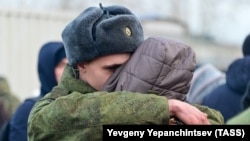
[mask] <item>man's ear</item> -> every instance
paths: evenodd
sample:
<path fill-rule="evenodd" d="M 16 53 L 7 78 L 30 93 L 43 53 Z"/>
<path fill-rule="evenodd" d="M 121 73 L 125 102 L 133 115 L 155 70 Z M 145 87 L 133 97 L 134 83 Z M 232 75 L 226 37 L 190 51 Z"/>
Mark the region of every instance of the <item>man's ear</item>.
<path fill-rule="evenodd" d="M 77 64 L 77 67 L 80 72 L 85 72 L 86 70 L 85 64 L 84 63 L 81 63 Z"/>

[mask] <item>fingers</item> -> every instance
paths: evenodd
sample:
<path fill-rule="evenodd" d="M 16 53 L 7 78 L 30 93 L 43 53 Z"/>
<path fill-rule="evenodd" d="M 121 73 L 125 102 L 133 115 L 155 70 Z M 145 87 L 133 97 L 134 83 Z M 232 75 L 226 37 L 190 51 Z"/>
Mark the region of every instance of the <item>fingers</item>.
<path fill-rule="evenodd" d="M 189 125 L 208 125 L 210 124 L 208 118 L 207 114 L 202 112 L 194 106 L 191 105 L 185 102 L 184 102 L 177 100 L 169 100 L 169 106 L 170 116 L 174 116 L 181 120 L 184 124 Z"/>

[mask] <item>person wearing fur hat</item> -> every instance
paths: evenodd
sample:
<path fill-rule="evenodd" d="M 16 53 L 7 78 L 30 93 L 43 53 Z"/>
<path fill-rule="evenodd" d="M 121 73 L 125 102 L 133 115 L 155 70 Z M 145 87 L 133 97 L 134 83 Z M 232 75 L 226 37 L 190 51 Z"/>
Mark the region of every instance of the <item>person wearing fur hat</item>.
<path fill-rule="evenodd" d="M 102 128 L 104 124 L 169 124 L 170 116 L 176 116 L 186 124 L 210 124 L 206 113 L 202 112 L 195 107 L 180 100 L 172 99 L 168 100 L 167 97 L 160 96 L 153 94 L 147 94 L 125 91 L 108 92 L 103 90 L 105 84 L 110 77 L 122 64 L 126 63 L 144 40 L 143 29 L 139 20 L 130 10 L 123 6 L 115 5 L 104 7 L 101 4 L 100 7 L 90 7 L 86 9 L 68 24 L 62 32 L 62 36 L 68 60 L 68 64 L 64 70 L 62 78 L 59 84 L 49 93 L 35 104 L 29 116 L 28 125 L 28 137 L 29 141 L 44 140 L 89 140 L 93 141 L 102 140 Z"/>

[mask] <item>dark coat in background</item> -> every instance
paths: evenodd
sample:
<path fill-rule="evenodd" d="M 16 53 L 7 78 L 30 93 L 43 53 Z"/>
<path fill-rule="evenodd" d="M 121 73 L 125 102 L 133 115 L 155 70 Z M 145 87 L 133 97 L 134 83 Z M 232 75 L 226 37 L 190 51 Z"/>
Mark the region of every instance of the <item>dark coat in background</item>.
<path fill-rule="evenodd" d="M 250 81 L 249 81 L 246 92 L 242 98 L 242 106 L 244 110 L 238 114 L 229 119 L 226 124 L 233 124 L 240 125 L 238 124 L 246 125 L 250 125 Z"/>
<path fill-rule="evenodd" d="M 250 56 L 245 56 L 247 57 L 240 58 L 231 63 L 226 73 L 226 83 L 222 85 L 219 86 L 206 96 L 203 101 L 202 104 L 218 110 L 221 112 L 226 122 L 228 119 L 242 111 L 241 102 L 242 97 L 246 91 L 247 85 L 250 79 L 250 72 L 249 74 L 250 66 Z"/>
<path fill-rule="evenodd" d="M 11 119 L 10 123 L 10 127 L 9 140 L 12 141 L 16 141 L 18 138 L 18 141 L 27 141 L 27 127 L 28 117 L 31 110 L 36 101 L 43 97 L 46 94 L 51 91 L 53 87 L 57 85 L 57 83 L 55 73 L 55 68 L 60 61 L 64 58 L 66 57 L 63 44 L 62 42 L 49 42 L 45 44 L 44 44 L 40 50 L 39 52 L 38 61 L 38 73 L 40 81 L 40 94 L 38 97 L 30 98 L 27 99 L 20 105 L 15 113 Z"/>

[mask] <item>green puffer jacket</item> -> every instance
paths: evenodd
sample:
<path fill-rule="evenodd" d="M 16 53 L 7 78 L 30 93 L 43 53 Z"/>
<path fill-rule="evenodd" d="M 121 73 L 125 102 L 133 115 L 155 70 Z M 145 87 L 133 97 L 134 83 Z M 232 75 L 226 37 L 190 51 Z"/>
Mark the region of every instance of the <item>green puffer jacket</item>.
<path fill-rule="evenodd" d="M 242 98 L 242 105 L 244 110 L 242 111 L 238 114 L 228 120 L 226 124 L 241 124 L 250 125 L 250 117 L 249 119 L 250 115 L 250 80 L 248 83 L 246 92 Z"/>
<path fill-rule="evenodd" d="M 54 141 L 58 140 L 63 141 L 77 141 L 81 140 L 92 141 L 98 141 L 102 140 L 102 125 L 107 124 L 165 124 L 167 125 L 169 121 L 168 102 L 166 97 L 149 94 L 145 95 L 145 94 L 126 92 L 113 92 L 109 93 L 105 92 L 98 92 L 82 81 L 74 78 L 74 74 L 72 70 L 69 66 L 66 66 L 61 82 L 48 94 L 34 105 L 29 117 L 28 124 L 28 141 Z M 221 119 L 221 115 L 215 111 L 205 108 L 208 112 L 209 116 L 214 123 L 219 124 L 223 122 Z"/>
<path fill-rule="evenodd" d="M 242 124 L 240 125 L 250 125 L 250 107 L 246 109 L 233 117 L 228 120 L 226 124 L 230 125 L 234 124 L 238 125 Z"/>

